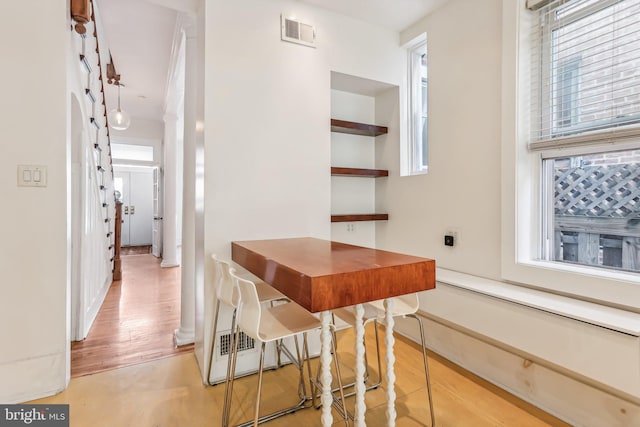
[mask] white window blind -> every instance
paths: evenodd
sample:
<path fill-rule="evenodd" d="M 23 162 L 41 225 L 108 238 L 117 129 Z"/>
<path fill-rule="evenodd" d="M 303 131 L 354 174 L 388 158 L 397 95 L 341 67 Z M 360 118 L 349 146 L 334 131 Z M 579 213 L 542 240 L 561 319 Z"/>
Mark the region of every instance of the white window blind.
<path fill-rule="evenodd" d="M 617 140 L 640 137 L 640 0 L 558 0 L 550 2 L 534 12 L 536 18 L 532 27 L 531 90 L 532 115 L 530 125 L 530 148 L 535 150 L 593 143 L 613 142 Z"/>

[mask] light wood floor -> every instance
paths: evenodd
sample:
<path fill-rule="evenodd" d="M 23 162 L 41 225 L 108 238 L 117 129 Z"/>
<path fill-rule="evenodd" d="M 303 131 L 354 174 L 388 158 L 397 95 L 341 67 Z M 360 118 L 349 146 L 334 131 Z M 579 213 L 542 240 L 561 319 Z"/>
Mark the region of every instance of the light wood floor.
<path fill-rule="evenodd" d="M 180 325 L 180 267 L 161 268 L 159 259 L 150 254 L 122 256 L 123 271 L 122 280 L 113 283 L 110 288 L 100 311 L 86 339 L 71 344 L 71 376 L 75 377 L 143 362 L 194 350 L 192 345 L 176 348 L 173 339 L 175 329 Z"/>
<path fill-rule="evenodd" d="M 71 426 L 134 426 L 139 427 L 154 426 L 220 426 L 223 385 L 208 387 L 203 385 L 194 355 L 190 353 L 72 379 L 67 390 L 55 396 L 31 403 L 70 403 Z M 439 357 L 431 355 L 430 364 L 437 425 L 441 427 L 491 427 L 496 426 L 519 427 L 568 426 L 564 423 Z M 422 369 L 421 354 L 416 344 L 399 337 L 396 341 L 397 409 L 398 414 L 397 427 L 428 426 L 428 408 Z M 265 412 L 295 400 L 296 372 L 292 365 L 278 370 L 265 372 L 262 407 Z M 237 423 L 246 420 L 253 409 L 256 383 L 256 376 L 236 380 L 231 422 Z M 385 426 L 385 395 L 384 388 L 367 392 L 366 398 L 368 409 L 366 416 L 367 425 L 371 427 Z M 313 409 L 306 409 L 265 424 L 274 427 L 297 426 L 320 427 L 320 412 Z M 354 358 L 351 350 L 353 337 L 349 331 L 340 333 L 339 348 L 343 364 L 348 367 Z M 344 425 L 338 418 L 334 411 L 334 425 Z M 372 342 L 371 328 L 367 329 L 368 342 Z M 311 362 L 315 369 L 317 359 Z M 352 397 L 348 403 L 353 408 Z"/>

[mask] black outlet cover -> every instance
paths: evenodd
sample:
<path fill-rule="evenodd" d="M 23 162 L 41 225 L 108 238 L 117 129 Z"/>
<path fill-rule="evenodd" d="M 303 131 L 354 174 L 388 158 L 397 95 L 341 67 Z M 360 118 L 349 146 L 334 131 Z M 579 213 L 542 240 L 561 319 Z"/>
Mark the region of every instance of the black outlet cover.
<path fill-rule="evenodd" d="M 452 235 L 445 235 L 444 238 L 444 245 L 447 246 L 454 246 L 454 236 Z"/>

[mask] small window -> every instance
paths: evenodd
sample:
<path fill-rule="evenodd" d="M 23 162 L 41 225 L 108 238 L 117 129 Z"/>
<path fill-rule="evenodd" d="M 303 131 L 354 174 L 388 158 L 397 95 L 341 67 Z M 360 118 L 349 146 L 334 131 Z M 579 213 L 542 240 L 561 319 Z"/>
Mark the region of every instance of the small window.
<path fill-rule="evenodd" d="M 580 62 L 579 58 L 574 58 L 565 62 L 558 67 L 555 83 L 553 109 L 554 107 L 555 125 L 554 134 L 559 134 L 564 129 L 569 128 L 577 123 L 579 112 L 578 108 L 580 99 L 578 95 L 579 83 Z"/>
<path fill-rule="evenodd" d="M 154 161 L 154 146 L 139 145 L 127 144 L 111 143 L 111 152 L 113 159 L 121 160 L 140 161 L 147 161 L 151 162 Z"/>
<path fill-rule="evenodd" d="M 428 144 L 427 83 L 427 51 L 426 40 L 416 45 L 414 45 L 408 50 L 409 62 L 409 73 L 408 86 L 409 92 L 408 96 L 409 102 L 409 142 L 410 174 L 418 174 L 427 172 L 428 164 Z"/>

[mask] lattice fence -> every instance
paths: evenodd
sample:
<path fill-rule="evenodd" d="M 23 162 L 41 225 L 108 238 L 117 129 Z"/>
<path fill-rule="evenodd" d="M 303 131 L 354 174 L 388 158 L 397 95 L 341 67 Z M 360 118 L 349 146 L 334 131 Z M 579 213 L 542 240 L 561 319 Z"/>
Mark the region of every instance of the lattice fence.
<path fill-rule="evenodd" d="M 554 182 L 555 186 L 555 214 L 565 216 L 581 216 L 594 217 L 625 218 L 640 216 L 640 166 L 633 164 L 617 164 L 615 165 L 591 166 L 556 170 Z"/>
<path fill-rule="evenodd" d="M 627 270 L 640 271 L 640 167 L 636 164 L 615 164 L 613 165 L 587 166 L 575 168 L 557 169 L 554 178 L 555 193 L 554 198 L 555 249 L 554 256 L 556 260 L 619 268 Z"/>

